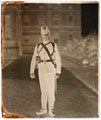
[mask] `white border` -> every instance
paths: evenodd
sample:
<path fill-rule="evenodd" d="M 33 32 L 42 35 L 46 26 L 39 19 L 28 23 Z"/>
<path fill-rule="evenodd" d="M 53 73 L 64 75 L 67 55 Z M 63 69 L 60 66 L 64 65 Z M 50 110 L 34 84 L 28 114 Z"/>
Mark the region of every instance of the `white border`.
<path fill-rule="evenodd" d="M 101 54 L 101 50 L 100 46 L 101 42 L 101 36 L 100 38 L 101 35 L 100 34 L 101 30 L 100 32 L 101 28 L 101 23 L 100 25 L 101 21 L 100 17 L 101 15 L 101 0 L 0 0 L 0 13 L 1 11 L 1 6 L 2 2 L 12 1 L 10 2 L 15 1 L 23 1 L 29 3 L 40 3 L 38 2 L 45 3 L 60 3 L 58 4 L 63 3 L 85 3 L 92 2 L 90 3 L 98 2 L 99 4 L 99 16 L 98 14 L 99 18 L 99 22 L 98 26 L 99 30 L 98 28 L 99 34 L 99 57 L 100 59 Z M 101 84 L 100 79 L 101 79 L 99 75 L 99 118 L 80 118 L 81 119 L 79 120 L 85 119 L 87 120 L 92 119 L 90 120 L 94 119 L 93 120 L 99 119 L 100 120 L 101 116 L 101 101 L 100 103 L 101 99 Z M 1 84 L 0 86 L 0 107 L 1 105 Z M 75 119 L 79 119 L 79 118 L 60 118 L 63 119 L 71 119 L 71 120 Z M 4 118 L 2 118 L 1 108 L 0 111 L 0 119 L 6 119 Z M 99 73 L 101 76 L 101 70 L 100 72 L 101 65 L 101 64 L 100 64 L 99 65 Z M 1 48 L 1 41 L 0 43 L 0 50 Z M 0 72 L 0 79 L 1 77 L 1 70 Z M 1 57 L 1 51 L 0 53 L 0 59 Z M 0 21 L 0 27 L 1 25 L 1 20 Z M 1 66 L 1 61 L 0 63 L 0 68 Z M 52 118 L 54 119 L 59 119 L 57 118 Z M 31 119 L 36 119 L 34 118 L 30 118 Z M 0 31 L 0 35 L 1 37 L 1 33 Z M 14 120 L 16 119 L 18 118 L 14 118 Z M 99 63 L 100 63 L 100 61 L 99 59 Z M 9 119 L 11 118 L 6 118 L 8 119 Z M 28 118 L 26 118 L 26 119 L 30 119 Z M 47 118 L 50 119 L 51 119 L 51 118 Z M 13 118 L 11 119 L 13 120 Z M 20 119 L 19 117 L 18 119 Z M 45 117 L 44 119 L 46 119 Z M 1 15 L 0 17 L 1 18 Z"/>

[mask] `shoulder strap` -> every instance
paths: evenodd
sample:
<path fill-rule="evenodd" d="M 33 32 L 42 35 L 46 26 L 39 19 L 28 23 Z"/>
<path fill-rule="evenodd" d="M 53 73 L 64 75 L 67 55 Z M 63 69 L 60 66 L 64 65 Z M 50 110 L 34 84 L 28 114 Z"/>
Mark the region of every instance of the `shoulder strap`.
<path fill-rule="evenodd" d="M 37 46 L 37 50 L 38 56 L 39 54 L 43 48 L 43 47 L 42 43 L 39 43 Z M 56 43 L 50 42 L 46 44 L 45 45 L 45 46 L 49 44 L 50 43 L 51 43 L 53 47 L 53 51 L 50 55 L 52 56 L 55 51 L 55 44 Z M 40 44 L 42 45 L 42 47 L 38 52 L 38 46 L 39 48 Z"/>
<path fill-rule="evenodd" d="M 38 43 L 37 48 L 37 53 L 39 57 L 39 53 L 38 48 L 41 43 Z"/>
<path fill-rule="evenodd" d="M 51 43 L 53 47 L 53 51 L 51 55 L 52 56 L 55 51 L 55 43 L 51 42 Z"/>
<path fill-rule="evenodd" d="M 43 47 L 46 51 L 49 57 L 53 64 L 54 64 L 53 60 L 47 47 L 42 43 L 41 43 Z"/>
<path fill-rule="evenodd" d="M 52 41 L 51 43 L 53 47 L 54 50 L 55 45 Z"/>

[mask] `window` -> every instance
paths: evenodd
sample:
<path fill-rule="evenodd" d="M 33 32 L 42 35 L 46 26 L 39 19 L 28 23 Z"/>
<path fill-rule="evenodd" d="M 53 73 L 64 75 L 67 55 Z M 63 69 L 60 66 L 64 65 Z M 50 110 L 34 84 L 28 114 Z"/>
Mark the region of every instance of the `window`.
<path fill-rule="evenodd" d="M 60 25 L 59 24 L 60 19 L 58 15 L 54 15 L 53 20 L 53 25 L 58 26 L 56 25 Z"/>
<path fill-rule="evenodd" d="M 29 15 L 24 15 L 23 18 L 24 25 L 29 25 L 30 21 L 30 19 Z"/>
<path fill-rule="evenodd" d="M 28 9 L 27 8 L 30 6 L 28 4 L 24 4 L 24 8 Z"/>
<path fill-rule="evenodd" d="M 40 9 L 44 9 L 44 6 L 42 5 L 39 6 Z"/>
<path fill-rule="evenodd" d="M 70 5 L 68 8 L 68 9 L 72 9 L 74 7 Z"/>
<path fill-rule="evenodd" d="M 10 15 L 5 15 L 5 34 L 4 32 L 5 36 L 6 41 L 8 39 L 10 39 L 11 35 L 11 25 L 10 27 L 11 23 L 11 19 Z"/>
<path fill-rule="evenodd" d="M 71 33 L 69 36 L 69 40 L 73 40 L 73 35 Z"/>
<path fill-rule="evenodd" d="M 73 23 L 73 16 L 69 16 L 69 22 L 70 24 Z"/>
<path fill-rule="evenodd" d="M 42 25 L 42 23 L 45 23 L 46 19 L 44 15 L 39 15 L 38 19 L 39 25 Z"/>
<path fill-rule="evenodd" d="M 59 5 L 54 5 L 54 9 L 59 9 Z"/>

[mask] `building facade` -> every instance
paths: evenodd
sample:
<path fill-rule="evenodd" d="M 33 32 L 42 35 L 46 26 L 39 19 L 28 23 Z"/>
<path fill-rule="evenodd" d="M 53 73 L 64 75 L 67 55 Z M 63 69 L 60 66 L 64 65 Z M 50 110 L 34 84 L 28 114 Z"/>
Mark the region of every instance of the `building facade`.
<path fill-rule="evenodd" d="M 7 65 L 12 62 L 16 59 L 21 55 L 22 55 L 22 48 L 21 44 L 22 38 L 22 20 L 21 5 L 11 4 L 6 4 L 8 5 L 3 5 L 2 8 L 2 29 L 3 33 L 2 46 L 3 50 L 2 48 L 2 56 L 3 66 Z"/>
<path fill-rule="evenodd" d="M 34 47 L 37 43 L 41 41 L 40 30 L 40 28 L 43 22 L 47 24 L 49 27 L 51 31 L 51 40 L 55 42 L 60 46 L 64 46 L 65 45 L 69 43 L 67 42 L 71 42 L 74 38 L 76 39 L 80 39 L 81 35 L 81 8 L 80 4 L 23 4 L 22 9 L 22 44 L 23 54 L 28 54 L 33 52 L 33 45 Z"/>
<path fill-rule="evenodd" d="M 76 39 L 80 39 L 81 35 L 81 5 L 79 4 L 39 4 L 29 3 L 27 4 L 8 4 L 3 6 L 3 12 L 2 10 L 3 20 L 3 64 L 8 63 L 16 59 L 20 56 L 28 54 L 32 54 L 35 46 L 38 42 L 41 42 L 41 39 L 40 28 L 43 22 L 47 24 L 49 27 L 51 31 L 51 40 L 57 43 L 59 47 L 63 47 L 65 46 L 75 38 Z"/>

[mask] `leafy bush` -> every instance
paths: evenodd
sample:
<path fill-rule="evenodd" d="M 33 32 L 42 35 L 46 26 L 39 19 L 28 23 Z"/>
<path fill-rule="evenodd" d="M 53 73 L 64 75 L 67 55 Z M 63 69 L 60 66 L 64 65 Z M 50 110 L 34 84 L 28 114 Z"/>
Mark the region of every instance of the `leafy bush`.
<path fill-rule="evenodd" d="M 83 37 L 80 39 L 75 39 L 71 42 L 67 43 L 65 46 L 61 46 L 61 50 L 59 51 L 62 51 L 61 54 L 67 57 L 72 57 L 70 58 L 76 59 L 80 61 L 81 61 L 82 64 L 87 64 L 93 66 L 97 65 L 98 61 L 98 36 L 95 34 L 91 34 L 86 37 L 84 39 Z"/>

